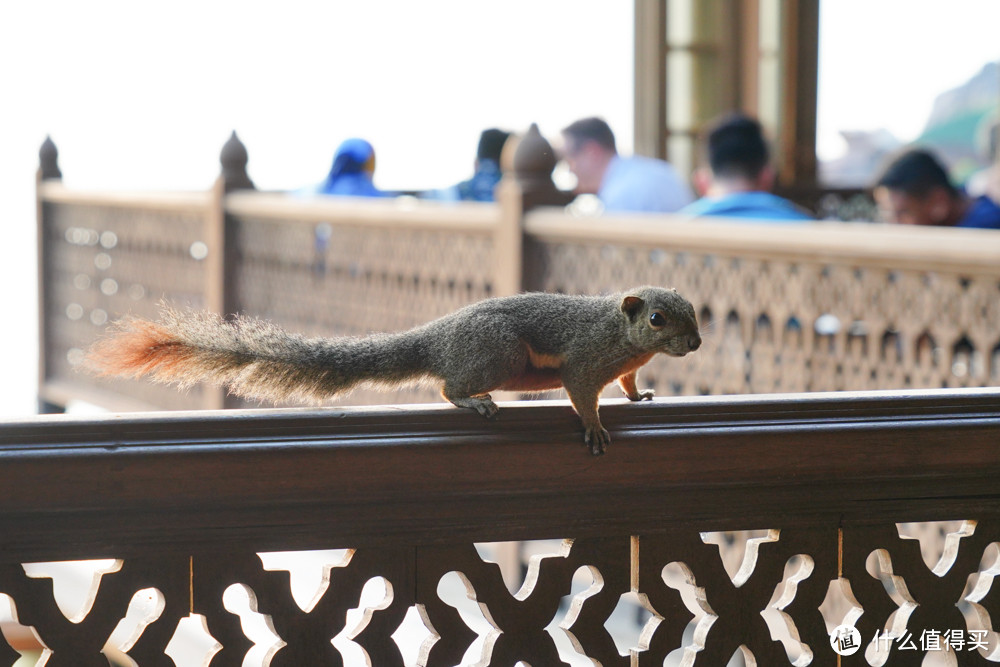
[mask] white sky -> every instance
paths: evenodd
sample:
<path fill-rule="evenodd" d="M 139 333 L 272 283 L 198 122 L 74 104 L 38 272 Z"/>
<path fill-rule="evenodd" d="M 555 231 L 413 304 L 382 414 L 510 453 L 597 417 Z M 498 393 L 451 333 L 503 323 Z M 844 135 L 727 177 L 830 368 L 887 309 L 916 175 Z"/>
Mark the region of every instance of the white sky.
<path fill-rule="evenodd" d="M 532 121 L 549 137 L 580 116 L 603 115 L 617 132 L 624 151 L 632 144 L 632 4 L 626 0 L 508 0 L 502 3 L 467 0 L 286 0 L 282 2 L 179 0 L 167 3 L 103 0 L 34 0 L 6 4 L 0 22 L 0 230 L 0 283 L 5 291 L 0 343 L 0 416 L 29 414 L 35 406 L 36 324 L 33 187 L 39 144 L 50 133 L 60 152 L 60 164 L 67 186 L 91 188 L 205 189 L 219 172 L 218 154 L 233 128 L 248 147 L 250 175 L 262 189 L 294 188 L 321 181 L 326 174 L 336 145 L 350 135 L 371 139 L 378 156 L 376 183 L 387 188 L 446 187 L 470 175 L 480 130 L 493 125 L 523 132 Z"/>
<path fill-rule="evenodd" d="M 984 64 L 1000 59 L 1000 0 L 822 0 L 821 5 L 820 79 L 818 107 L 818 148 L 821 158 L 835 158 L 844 147 L 837 130 L 872 130 L 887 127 L 902 141 L 914 140 L 923 129 L 935 98 L 941 92 L 960 86 L 981 70 Z"/>
<path fill-rule="evenodd" d="M 364 136 L 374 143 L 378 157 L 377 182 L 386 187 L 437 187 L 468 177 L 480 129 L 494 125 L 520 130 L 536 120 L 550 136 L 581 115 L 604 114 L 629 147 L 632 133 L 631 3 L 618 0 L 506 0 L 502 5 L 464 0 L 411 0 L 243 2 L 188 0 L 156 4 L 127 1 L 92 0 L 87 2 L 22 2 L 13 10 L 17 21 L 3 23 L 4 62 L 20 63 L 6 72 L 28 106 L 20 111 L 26 143 L 34 151 L 48 132 L 59 147 L 66 183 L 83 186 L 204 188 L 216 177 L 219 149 L 234 128 L 249 150 L 251 176 L 262 188 L 289 188 L 323 180 L 337 144 L 350 135 Z"/>
<path fill-rule="evenodd" d="M 502 4 L 475 0 L 287 0 L 283 2 L 186 0 L 163 3 L 105 0 L 34 0 L 6 3 L 0 25 L 0 280 L 5 297 L 0 308 L 0 417 L 31 414 L 35 404 L 36 333 L 34 183 L 38 148 L 47 133 L 57 142 L 65 182 L 72 187 L 182 189 L 207 189 L 218 173 L 218 152 L 234 128 L 249 149 L 249 173 L 261 189 L 297 188 L 323 179 L 337 143 L 351 134 L 371 139 L 378 153 L 377 183 L 387 188 L 446 187 L 469 174 L 479 130 L 494 125 L 521 131 L 534 121 L 549 138 L 578 117 L 601 114 L 612 124 L 626 153 L 632 145 L 632 2 L 628 0 L 507 0 Z M 964 82 L 988 60 L 1000 57 L 1000 0 L 824 0 L 820 110 L 821 146 L 837 150 L 835 127 L 870 130 L 885 124 L 904 140 L 919 132 L 936 93 Z"/>

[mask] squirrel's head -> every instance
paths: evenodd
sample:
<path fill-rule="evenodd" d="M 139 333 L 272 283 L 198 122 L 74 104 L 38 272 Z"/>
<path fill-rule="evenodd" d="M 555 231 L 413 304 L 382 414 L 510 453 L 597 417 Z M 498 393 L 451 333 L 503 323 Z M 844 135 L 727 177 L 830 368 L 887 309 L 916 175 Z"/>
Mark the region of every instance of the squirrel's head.
<path fill-rule="evenodd" d="M 702 343 L 694 307 L 691 303 L 674 290 L 648 286 L 630 290 L 622 299 L 620 309 L 630 323 L 629 338 L 637 346 L 645 350 L 679 357 L 698 349 Z"/>

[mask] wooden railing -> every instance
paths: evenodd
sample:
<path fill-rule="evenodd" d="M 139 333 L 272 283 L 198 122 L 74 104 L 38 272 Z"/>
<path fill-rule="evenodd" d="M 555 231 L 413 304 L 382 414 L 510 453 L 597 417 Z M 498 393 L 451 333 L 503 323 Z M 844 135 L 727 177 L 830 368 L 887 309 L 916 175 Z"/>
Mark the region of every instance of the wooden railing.
<path fill-rule="evenodd" d="M 1000 233 L 987 230 L 931 229 L 852 223 L 782 225 L 694 221 L 676 216 L 620 215 L 584 216 L 546 205 L 568 200 L 551 182 L 552 148 L 532 129 L 513 152 L 495 204 L 447 205 L 408 198 L 391 201 L 302 198 L 255 191 L 245 173 L 246 151 L 233 139 L 222 152 L 223 175 L 210 193 L 152 195 L 78 192 L 62 186 L 51 163 L 40 170 L 39 209 L 42 357 L 40 386 L 43 403 L 61 407 L 74 397 L 118 410 L 219 408 L 243 406 L 215 389 L 197 388 L 186 394 L 140 382 L 105 382 L 74 371 L 83 351 L 112 319 L 127 312 L 153 317 L 161 299 L 227 313 L 246 312 L 272 320 L 292 330 L 321 335 L 350 335 L 397 330 L 423 323 L 477 299 L 529 290 L 606 294 L 649 283 L 676 287 L 697 306 L 707 344 L 684 361 L 660 359 L 639 375 L 661 395 L 997 386 L 1000 379 Z M 439 400 L 434 390 L 422 389 L 389 394 L 357 393 L 346 400 L 352 404 Z"/>
<path fill-rule="evenodd" d="M 1000 234 L 991 231 L 832 223 L 774 226 L 729 222 L 698 222 L 637 216 L 580 221 L 552 209 L 531 211 L 525 216 L 527 284 L 538 290 L 583 293 L 614 291 L 618 286 L 648 283 L 674 286 L 697 306 L 702 326 L 709 329 L 706 346 L 684 360 L 659 359 L 642 373 L 662 395 L 994 386 L 1000 384 Z"/>
<path fill-rule="evenodd" d="M 50 417 L 1 424 L 0 589 L 22 627 L 32 629 L 51 652 L 45 665 L 107 665 L 101 651 L 141 665 L 337 665 L 344 664 L 401 665 L 664 665 L 725 665 L 735 652 L 757 665 L 919 665 L 925 651 L 902 648 L 908 634 L 916 645 L 934 633 L 967 640 L 954 650 L 958 665 L 991 665 L 1000 655 L 995 625 L 1000 611 L 994 578 L 1000 566 L 1000 390 L 940 390 L 924 392 L 682 398 L 643 404 L 608 403 L 601 413 L 615 440 L 606 457 L 595 458 L 581 445 L 579 423 L 567 402 L 504 405 L 496 422 L 450 406 L 182 413 L 86 418 Z M 476 543 L 565 538 L 556 554 L 531 561 L 525 584 L 505 582 L 497 565 L 482 561 Z M 53 599 L 54 567 L 37 562 L 100 558 L 91 594 L 77 607 Z M 841 622 L 857 626 L 866 645 L 880 633 L 889 654 L 837 658 L 828 631 Z M 945 521 L 930 532 L 949 533 L 936 547 L 908 522 Z M 256 641 L 251 617 L 274 632 Z M 316 580 L 298 597 L 292 590 L 312 572 Z M 611 619 L 624 613 L 631 623 L 623 634 Z M 271 551 L 338 550 L 284 555 L 285 565 Z M 719 552 L 728 543 L 736 558 L 727 566 Z M 8 665 L 18 656 L 0 643 L 0 656 Z"/>

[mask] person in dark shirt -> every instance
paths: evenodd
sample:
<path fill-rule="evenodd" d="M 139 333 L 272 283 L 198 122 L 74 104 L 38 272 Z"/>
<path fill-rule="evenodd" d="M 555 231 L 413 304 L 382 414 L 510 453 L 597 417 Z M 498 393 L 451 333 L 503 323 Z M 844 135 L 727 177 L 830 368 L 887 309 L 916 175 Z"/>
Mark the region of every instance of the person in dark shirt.
<path fill-rule="evenodd" d="M 1000 229 L 1000 207 L 987 196 L 971 198 L 962 190 L 953 185 L 940 161 L 929 151 L 922 149 L 910 149 L 893 160 L 879 176 L 874 189 L 874 195 L 882 219 L 887 222 L 920 225 Z"/>

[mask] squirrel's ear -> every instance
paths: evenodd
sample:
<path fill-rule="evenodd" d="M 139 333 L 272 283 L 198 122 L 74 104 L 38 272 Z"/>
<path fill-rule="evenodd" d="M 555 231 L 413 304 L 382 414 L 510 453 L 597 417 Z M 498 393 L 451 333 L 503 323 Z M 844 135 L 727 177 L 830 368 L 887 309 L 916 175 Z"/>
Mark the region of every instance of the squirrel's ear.
<path fill-rule="evenodd" d="M 644 301 L 639 296 L 629 295 L 624 297 L 620 307 L 622 312 L 627 316 L 630 321 L 634 321 L 637 316 L 644 305 Z"/>

